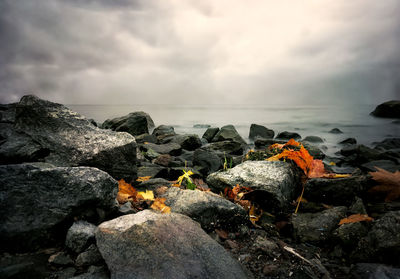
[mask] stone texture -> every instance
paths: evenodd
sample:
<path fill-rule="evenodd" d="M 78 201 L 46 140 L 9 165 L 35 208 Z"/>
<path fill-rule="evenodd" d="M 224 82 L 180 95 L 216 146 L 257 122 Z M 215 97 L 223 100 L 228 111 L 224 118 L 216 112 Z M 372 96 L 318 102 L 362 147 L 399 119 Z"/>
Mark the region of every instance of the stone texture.
<path fill-rule="evenodd" d="M 398 100 L 393 100 L 381 104 L 377 106 L 373 112 L 371 112 L 371 115 L 373 115 L 377 117 L 392 118 L 400 118 L 400 101 Z"/>
<path fill-rule="evenodd" d="M 154 123 L 149 114 L 142 111 L 134 112 L 124 116 L 112 119 L 107 119 L 102 125 L 102 129 L 110 129 L 114 131 L 122 132 L 126 132 L 134 136 L 144 134 L 148 134 L 151 129 L 154 128 Z"/>
<path fill-rule="evenodd" d="M 249 139 L 254 139 L 257 137 L 269 139 L 271 139 L 274 137 L 275 133 L 273 130 L 269 129 L 264 126 L 255 124 L 251 124 L 249 134 Z"/>
<path fill-rule="evenodd" d="M 233 125 L 228 125 L 221 127 L 221 128 L 217 133 L 212 140 L 212 142 L 227 141 L 231 141 L 240 143 L 245 145 L 246 143 L 242 137 L 239 134 L 236 129 Z"/>
<path fill-rule="evenodd" d="M 90 241 L 94 241 L 95 232 L 97 228 L 96 226 L 88 222 L 84 221 L 78 221 L 73 223 L 73 224 L 69 229 L 67 233 L 65 244 L 71 250 L 76 253 L 80 253 L 89 245 Z"/>

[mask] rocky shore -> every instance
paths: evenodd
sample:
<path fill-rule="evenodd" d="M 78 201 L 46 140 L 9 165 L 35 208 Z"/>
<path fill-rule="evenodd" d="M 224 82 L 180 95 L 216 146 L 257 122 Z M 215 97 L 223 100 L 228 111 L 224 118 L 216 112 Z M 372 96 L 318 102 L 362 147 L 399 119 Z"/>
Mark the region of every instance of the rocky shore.
<path fill-rule="evenodd" d="M 369 147 L 357 143 L 357 139 L 349 138 L 338 143 L 343 148 L 333 157 L 324 155 L 324 139 L 312 134 L 302 139 L 299 134 L 289 131 L 277 134 L 272 130 L 256 124 L 251 125 L 249 132 L 251 143 L 247 143 L 238 133 L 233 125 L 209 127 L 202 137 L 192 134 L 176 134 L 173 126 L 156 125 L 146 112 L 136 112 L 98 124 L 61 105 L 27 95 L 17 103 L 0 105 L 0 278 L 316 278 L 400 278 L 400 138 L 388 138 Z M 132 185 L 132 189 L 151 192 L 154 197 L 137 202 L 130 196 L 125 200 L 117 199 L 122 179 Z M 399 102 L 393 101 L 380 105 L 372 115 L 398 118 Z M 307 152 L 311 157 L 298 157 L 309 161 L 304 168 L 294 157 L 282 157 L 284 152 Z M 313 162 L 320 162 L 327 175 L 310 175 Z M 165 202 L 165 207 L 155 211 L 152 203 L 156 198 Z M 282 155 L 279 161 L 270 158 Z M 384 108 L 390 105 L 390 115 Z"/>

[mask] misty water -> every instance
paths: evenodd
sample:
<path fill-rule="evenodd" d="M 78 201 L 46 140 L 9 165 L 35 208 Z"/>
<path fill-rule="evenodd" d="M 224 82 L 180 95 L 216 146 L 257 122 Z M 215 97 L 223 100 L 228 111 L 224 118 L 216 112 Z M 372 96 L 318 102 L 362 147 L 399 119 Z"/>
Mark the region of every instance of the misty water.
<path fill-rule="evenodd" d="M 359 143 L 370 146 L 375 142 L 391 137 L 400 137 L 400 124 L 393 123 L 394 119 L 377 118 L 368 114 L 376 107 L 374 105 L 324 106 L 285 106 L 227 105 L 135 105 L 69 105 L 68 107 L 77 112 L 100 123 L 107 119 L 122 116 L 134 111 L 143 111 L 149 113 L 157 126 L 162 124 L 174 126 L 176 133 L 195 133 L 201 137 L 206 128 L 195 128 L 196 124 L 212 125 L 210 127 L 221 127 L 228 124 L 233 124 L 244 139 L 249 142 L 248 136 L 250 125 L 254 123 L 265 126 L 275 131 L 275 135 L 283 131 L 290 131 L 299 133 L 303 138 L 310 135 L 319 136 L 324 139 L 324 145 L 329 149 L 325 153 L 331 156 L 342 147 L 337 143 L 349 137 L 355 137 Z M 334 128 L 339 128 L 344 134 L 333 134 L 328 132 Z"/>

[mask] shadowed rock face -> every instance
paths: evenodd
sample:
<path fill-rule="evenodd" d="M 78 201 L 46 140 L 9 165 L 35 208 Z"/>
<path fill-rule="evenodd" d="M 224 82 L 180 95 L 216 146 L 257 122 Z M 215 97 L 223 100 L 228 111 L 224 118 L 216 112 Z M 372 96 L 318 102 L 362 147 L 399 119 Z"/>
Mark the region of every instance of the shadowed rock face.
<path fill-rule="evenodd" d="M 141 111 L 139 112 L 134 112 L 124 116 L 112 119 L 108 119 L 102 124 L 102 128 L 109 129 L 116 131 L 123 132 L 127 132 L 132 135 L 135 136 L 147 133 L 148 134 L 153 127 L 154 129 L 154 123 L 149 114 Z"/>
<path fill-rule="evenodd" d="M 371 115 L 378 117 L 389 118 L 400 118 L 400 101 L 398 100 L 393 100 L 381 104 L 377 106 L 373 112 L 371 112 Z"/>
<path fill-rule="evenodd" d="M 4 155 L 1 164 L 18 163 L 29 161 L 44 161 L 59 166 L 93 166 L 105 171 L 116 178 L 124 178 L 131 181 L 136 175 L 136 143 L 134 137 L 128 134 L 99 129 L 93 125 L 84 117 L 62 105 L 43 100 L 31 95 L 23 97 L 20 102 L 15 105 L 15 116 L 14 121 L 0 124 L 6 127 L 9 132 L 2 136 L 6 140 L 0 147 L 0 155 Z"/>
<path fill-rule="evenodd" d="M 134 214 L 126 215 L 101 224 L 96 233 L 97 244 L 102 255 L 105 260 L 113 278 L 131 278 L 132 274 L 137 278 L 244 278 L 248 278 L 238 263 L 215 241 L 202 230 L 199 225 L 188 217 L 177 213 L 163 214 L 148 210 Z"/>
<path fill-rule="evenodd" d="M 95 168 L 85 167 L 57 167 L 44 163 L 28 163 L 30 164 L 6 165 L 0 166 L 0 246 L 2 250 L 15 251 L 33 250 L 39 247 L 48 246 L 65 239 L 65 231 L 72 222 L 74 217 L 99 219 L 96 215 L 96 207 L 108 213 L 116 209 L 115 199 L 119 183 L 108 174 Z"/>

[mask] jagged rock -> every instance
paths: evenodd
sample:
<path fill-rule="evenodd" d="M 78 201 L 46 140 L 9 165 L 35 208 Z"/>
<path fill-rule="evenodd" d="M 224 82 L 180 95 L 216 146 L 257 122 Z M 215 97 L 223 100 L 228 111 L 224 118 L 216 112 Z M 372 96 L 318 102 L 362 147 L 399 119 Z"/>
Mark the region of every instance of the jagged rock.
<path fill-rule="evenodd" d="M 340 220 L 345 217 L 346 212 L 347 208 L 343 206 L 339 207 L 336 207 L 329 209 L 316 213 L 299 213 L 296 215 L 292 216 L 292 221 L 294 233 L 294 236 L 298 239 L 303 242 L 309 242 L 317 244 L 324 242 L 330 239 L 333 231 L 338 225 Z"/>
<path fill-rule="evenodd" d="M 85 221 L 77 221 L 70 227 L 67 233 L 65 244 L 67 247 L 76 253 L 80 253 L 88 246 L 90 242 L 94 242 L 95 232 L 97 228 L 96 226 L 92 224 Z"/>
<path fill-rule="evenodd" d="M 208 128 L 204 133 L 202 136 L 202 138 L 207 140 L 207 142 L 211 142 L 212 140 L 219 131 L 219 128 Z"/>
<path fill-rule="evenodd" d="M 253 189 L 263 191 L 259 194 L 265 196 L 266 205 L 272 209 L 280 209 L 286 206 L 288 202 L 294 198 L 295 191 L 300 184 L 296 171 L 290 164 L 278 161 L 277 162 L 259 161 L 246 161 L 224 172 L 223 170 L 210 174 L 207 178 L 207 182 L 209 186 L 213 191 L 218 193 L 224 190 L 225 187 L 231 187 L 237 184 L 241 186 L 250 187 Z"/>
<path fill-rule="evenodd" d="M 14 163 L 21 163 L 27 161 L 43 161 L 58 166 L 91 166 L 104 170 L 114 177 L 129 180 L 134 179 L 136 172 L 136 143 L 134 137 L 128 134 L 99 129 L 93 125 L 84 117 L 62 105 L 43 100 L 31 95 L 22 97 L 20 102 L 15 105 L 15 120 L 12 126 L 11 134 L 0 147 L 0 154 L 3 158 L 1 163 L 5 164 Z M 21 146 L 24 150 L 18 150 Z"/>
<path fill-rule="evenodd" d="M 74 217 L 87 218 L 96 221 L 100 219 L 96 212 L 96 208 L 104 210 L 108 214 L 117 209 L 115 199 L 119 183 L 108 174 L 98 169 L 87 167 L 55 167 L 49 164 L 39 163 L 30 164 L 8 165 L 0 165 L 0 246 L 2 251 L 17 251 L 32 250 L 45 245 L 49 246 L 57 242 L 64 241 L 65 233 L 72 223 Z"/>
<path fill-rule="evenodd" d="M 292 138 L 296 140 L 301 139 L 301 137 L 298 133 L 285 131 L 280 133 L 276 136 L 277 139 L 286 140 L 292 139 Z"/>
<path fill-rule="evenodd" d="M 192 134 L 185 134 L 183 135 L 176 135 L 172 140 L 172 142 L 175 142 L 179 144 L 183 149 L 187 150 L 192 151 L 202 146 L 202 143 L 198 135 Z"/>
<path fill-rule="evenodd" d="M 199 171 L 205 176 L 220 169 L 222 166 L 222 161 L 220 157 L 218 156 L 217 152 L 205 149 L 199 148 L 201 149 L 197 149 L 194 153 L 193 163 L 195 166 L 199 166 Z"/>
<path fill-rule="evenodd" d="M 255 124 L 251 124 L 249 134 L 249 139 L 254 139 L 257 137 L 269 139 L 271 139 L 274 137 L 275 133 L 273 130 L 269 129 L 264 126 Z"/>
<path fill-rule="evenodd" d="M 188 217 L 177 213 L 163 214 L 147 210 L 138 213 L 123 216 L 101 224 L 96 234 L 97 245 L 111 273 L 111 278 L 129 278 L 134 274 L 136 278 L 237 278 L 248 278 L 239 263 L 234 260 L 224 249 L 201 229 L 199 225 Z"/>
<path fill-rule="evenodd" d="M 376 107 L 374 111 L 370 113 L 372 115 L 377 117 L 390 118 L 400 118 L 400 101 L 396 100 L 392 100 L 381 104 Z"/>
<path fill-rule="evenodd" d="M 83 252 L 78 255 L 75 262 L 76 266 L 80 267 L 83 266 L 88 266 L 97 264 L 103 261 L 103 259 L 96 245 L 92 244 Z"/>
<path fill-rule="evenodd" d="M 317 136 L 308 136 L 304 138 L 303 141 L 306 141 L 312 143 L 323 143 L 323 139 Z"/>
<path fill-rule="evenodd" d="M 230 141 L 239 143 L 245 145 L 246 143 L 242 137 L 239 134 L 233 125 L 228 125 L 221 127 L 221 128 L 213 138 L 212 141 L 213 142 Z"/>
<path fill-rule="evenodd" d="M 231 202 L 220 196 L 210 192 L 206 192 L 195 190 L 184 190 L 174 187 L 168 189 L 166 193 L 162 196 L 166 198 L 165 204 L 171 207 L 172 212 L 183 214 L 190 217 L 201 224 L 202 228 L 207 231 L 210 231 L 216 228 L 221 227 L 233 230 L 243 224 L 247 224 L 248 218 L 244 209 L 240 206 Z"/>
<path fill-rule="evenodd" d="M 126 132 L 134 136 L 144 134 L 148 134 L 151 129 L 154 128 L 154 123 L 149 114 L 142 111 L 138 112 L 134 112 L 124 116 L 116 118 L 111 119 L 107 119 L 102 125 L 102 129 L 109 129 L 120 132 Z"/>

